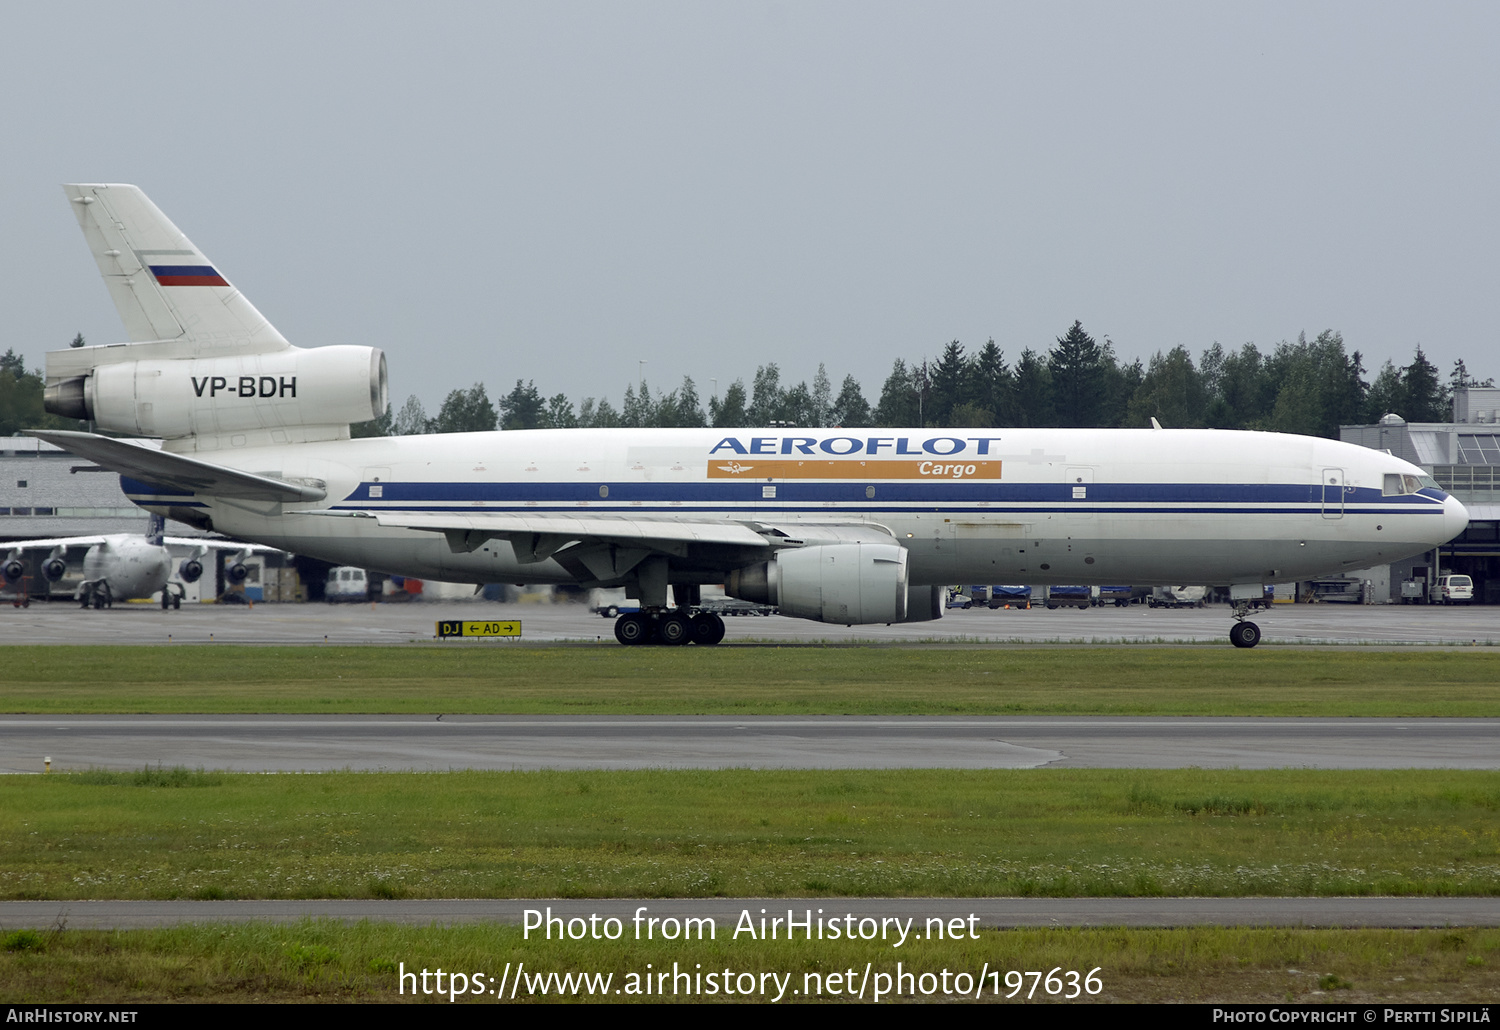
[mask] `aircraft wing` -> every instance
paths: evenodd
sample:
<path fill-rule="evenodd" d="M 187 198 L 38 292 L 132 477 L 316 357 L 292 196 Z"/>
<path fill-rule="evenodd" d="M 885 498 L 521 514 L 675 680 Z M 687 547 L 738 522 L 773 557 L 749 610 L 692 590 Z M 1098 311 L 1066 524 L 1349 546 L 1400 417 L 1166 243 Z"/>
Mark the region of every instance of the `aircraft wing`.
<path fill-rule="evenodd" d="M 619 575 L 651 553 L 690 557 L 690 548 L 713 567 L 733 567 L 745 562 L 744 550 L 767 558 L 773 550 L 816 542 L 893 542 L 893 537 L 884 526 L 860 524 L 790 524 L 783 528 L 759 522 L 722 519 L 680 519 L 599 515 L 583 517 L 545 513 L 409 513 L 374 510 L 336 511 L 321 510 L 290 513 L 371 519 L 383 527 L 443 533 L 452 552 L 473 552 L 493 538 L 508 540 L 518 561 L 526 565 L 555 557 L 567 567 L 585 568 L 602 581 Z M 724 548 L 741 551 L 725 562 Z M 720 555 L 703 554 L 704 547 L 721 551 Z"/>
<path fill-rule="evenodd" d="M 453 551 L 473 551 L 491 538 L 509 539 L 521 561 L 542 561 L 570 543 L 610 543 L 680 553 L 689 545 L 716 545 L 766 549 L 775 545 L 773 539 L 747 524 L 725 520 L 676 521 L 602 516 L 586 517 L 543 514 L 416 514 L 376 511 L 313 511 L 300 513 L 373 519 L 379 526 L 444 533 Z"/>
<path fill-rule="evenodd" d="M 185 455 L 161 450 L 132 440 L 111 438 L 89 433 L 69 431 L 30 431 L 31 435 L 118 472 L 147 483 L 190 492 L 202 492 L 229 498 L 287 502 L 320 500 L 327 495 L 324 485 L 316 482 L 294 482 L 228 468 Z"/>
<path fill-rule="evenodd" d="M 172 546 L 202 548 L 206 550 L 217 550 L 234 551 L 238 553 L 263 554 L 280 553 L 282 549 L 264 545 L 246 543 L 224 539 L 202 537 L 198 538 L 164 537 L 164 543 Z"/>
<path fill-rule="evenodd" d="M 7 554 L 18 551 L 51 550 L 56 548 L 91 547 L 105 542 L 105 535 L 93 535 L 47 539 L 28 539 L 0 542 L 0 554 Z"/>

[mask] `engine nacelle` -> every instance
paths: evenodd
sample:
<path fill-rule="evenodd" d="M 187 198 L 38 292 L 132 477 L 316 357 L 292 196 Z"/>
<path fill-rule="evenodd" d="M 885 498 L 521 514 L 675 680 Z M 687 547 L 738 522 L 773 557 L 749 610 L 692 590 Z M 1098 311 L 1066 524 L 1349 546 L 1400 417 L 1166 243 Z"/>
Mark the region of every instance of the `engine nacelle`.
<path fill-rule="evenodd" d="M 17 558 L 13 558 L 0 563 L 0 575 L 7 584 L 16 582 L 24 576 L 25 568 L 23 562 Z"/>
<path fill-rule="evenodd" d="M 773 560 L 731 572 L 725 586 L 727 594 L 754 602 L 777 605 L 783 615 L 843 625 L 903 622 L 908 617 L 908 556 L 905 549 L 894 543 L 847 543 L 782 550 Z"/>
<path fill-rule="evenodd" d="M 236 563 L 226 567 L 225 572 L 225 580 L 232 585 L 238 585 L 244 583 L 248 576 L 248 569 L 244 564 Z"/>
<path fill-rule="evenodd" d="M 50 558 L 42 563 L 41 568 L 43 574 L 48 581 L 54 583 L 62 579 L 66 572 L 66 562 L 60 558 Z"/>
<path fill-rule="evenodd" d="M 908 591 L 907 615 L 903 621 L 909 623 L 931 621 L 942 618 L 944 614 L 947 588 L 943 586 L 934 586 L 912 585 Z"/>
<path fill-rule="evenodd" d="M 312 349 L 286 348 L 271 352 L 212 358 L 164 358 L 96 364 L 87 374 L 54 381 L 45 391 L 45 410 L 64 417 L 93 420 L 100 430 L 168 438 L 306 426 L 358 423 L 380 417 L 388 408 L 387 362 L 381 349 L 355 346 L 333 346 Z"/>
<path fill-rule="evenodd" d="M 186 583 L 195 583 L 200 579 L 203 573 L 203 566 L 199 560 L 192 558 L 186 558 L 180 564 L 178 570 L 179 578 Z"/>

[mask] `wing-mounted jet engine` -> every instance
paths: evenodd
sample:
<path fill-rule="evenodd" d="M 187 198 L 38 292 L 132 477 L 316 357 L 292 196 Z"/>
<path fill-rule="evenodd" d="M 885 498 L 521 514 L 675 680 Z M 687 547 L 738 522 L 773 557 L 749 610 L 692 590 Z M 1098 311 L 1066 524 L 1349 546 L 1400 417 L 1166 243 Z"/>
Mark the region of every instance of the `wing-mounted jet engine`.
<path fill-rule="evenodd" d="M 7 585 L 13 584 L 25 575 L 25 564 L 21 556 L 22 547 L 12 547 L 5 558 L 0 563 L 0 579 Z M 67 569 L 64 557 L 66 546 L 58 546 L 53 548 L 50 554 L 40 562 L 40 569 L 44 578 L 53 583 L 60 581 L 66 573 Z"/>
<path fill-rule="evenodd" d="M 772 560 L 729 572 L 724 591 L 731 596 L 758 603 L 776 605 L 785 616 L 846 625 L 907 622 L 909 581 L 908 551 L 893 543 L 843 543 L 782 550 Z"/>

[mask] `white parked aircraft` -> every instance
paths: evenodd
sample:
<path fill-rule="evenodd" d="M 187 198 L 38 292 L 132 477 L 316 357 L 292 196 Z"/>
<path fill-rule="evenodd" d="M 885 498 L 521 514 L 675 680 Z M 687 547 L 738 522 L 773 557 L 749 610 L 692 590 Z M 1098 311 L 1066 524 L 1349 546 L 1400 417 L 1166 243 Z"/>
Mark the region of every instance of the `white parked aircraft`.
<path fill-rule="evenodd" d="M 230 583 L 242 583 L 248 574 L 244 562 L 253 553 L 264 552 L 272 548 L 192 538 L 165 537 L 163 516 L 152 514 L 145 535 L 124 533 L 19 541 L 0 544 L 5 556 L 0 563 L 0 578 L 8 585 L 19 581 L 25 573 L 24 552 L 47 550 L 49 555 L 41 562 L 41 571 L 49 582 L 58 582 L 66 573 L 66 553 L 73 548 L 88 548 L 84 558 L 84 577 L 76 595 L 82 607 L 105 608 L 114 602 L 161 595 L 162 609 L 180 608 L 185 591 L 183 584 L 196 582 L 203 572 L 203 559 L 213 550 L 238 551 L 224 573 Z M 193 553 L 178 564 L 176 582 L 171 579 L 173 559 L 167 545 L 193 548 Z"/>
<path fill-rule="evenodd" d="M 380 416 L 388 406 L 383 352 L 356 346 L 292 347 L 196 247 L 134 186 L 90 184 L 64 187 L 132 342 L 59 351 L 47 355 L 47 409 L 118 433 L 163 437 L 162 448 L 84 433 L 33 434 L 120 472 L 128 496 L 154 512 L 333 562 L 437 580 L 622 586 L 643 608 L 615 624 L 623 643 L 715 643 L 723 635 L 723 621 L 697 607 L 699 586 L 721 582 L 734 597 L 778 605 L 782 614 L 845 625 L 940 618 L 944 583 L 1228 584 L 1237 609 L 1232 642 L 1253 647 L 1261 631 L 1244 617 L 1265 582 L 1295 580 L 1392 561 L 1446 542 L 1465 528 L 1468 512 L 1416 467 L 1382 452 L 1329 440 L 1261 433 L 1195 430 L 851 429 L 554 430 L 350 440 L 348 425 Z"/>

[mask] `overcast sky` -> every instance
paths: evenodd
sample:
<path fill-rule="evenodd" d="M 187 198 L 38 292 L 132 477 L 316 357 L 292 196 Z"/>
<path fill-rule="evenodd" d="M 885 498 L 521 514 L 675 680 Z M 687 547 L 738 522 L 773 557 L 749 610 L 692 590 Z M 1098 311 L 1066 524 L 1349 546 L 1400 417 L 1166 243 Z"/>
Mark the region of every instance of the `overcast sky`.
<path fill-rule="evenodd" d="M 294 344 L 370 343 L 388 352 L 395 404 L 415 392 L 432 411 L 449 389 L 482 380 L 496 396 L 524 377 L 546 393 L 619 397 L 642 368 L 655 389 L 693 376 L 703 395 L 774 361 L 790 381 L 854 372 L 873 401 L 895 357 L 934 355 L 955 338 L 972 351 L 993 336 L 1011 361 L 1027 346 L 1044 351 L 1076 318 L 1128 360 L 1173 347 L 1273 345 L 1331 327 L 1364 356 L 1370 378 L 1387 357 L 1405 365 L 1419 343 L 1445 376 L 1460 356 L 1477 375 L 1500 377 L 1493 304 L 1500 278 L 1496 195 L 1500 172 L 1500 5 L 1492 3 L 592 3 L 83 3 L 7 5 L 0 45 L 0 223 L 5 233 L 0 341 L 37 364 L 81 330 L 92 344 L 125 338 L 59 182 L 137 183 Z"/>

